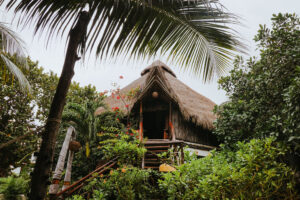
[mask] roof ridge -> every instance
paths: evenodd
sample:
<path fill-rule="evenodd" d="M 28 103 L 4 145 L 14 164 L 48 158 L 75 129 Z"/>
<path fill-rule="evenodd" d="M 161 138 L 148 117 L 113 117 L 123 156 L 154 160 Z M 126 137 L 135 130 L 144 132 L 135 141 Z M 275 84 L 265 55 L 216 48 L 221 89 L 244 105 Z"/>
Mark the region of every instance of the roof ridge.
<path fill-rule="evenodd" d="M 171 70 L 171 68 L 166 65 L 166 64 L 159 60 L 157 60 L 152 63 L 152 64 L 147 67 L 141 72 L 141 76 L 142 76 L 148 73 L 157 67 L 161 68 L 162 69 L 170 74 L 176 78 L 177 78 L 175 73 Z"/>

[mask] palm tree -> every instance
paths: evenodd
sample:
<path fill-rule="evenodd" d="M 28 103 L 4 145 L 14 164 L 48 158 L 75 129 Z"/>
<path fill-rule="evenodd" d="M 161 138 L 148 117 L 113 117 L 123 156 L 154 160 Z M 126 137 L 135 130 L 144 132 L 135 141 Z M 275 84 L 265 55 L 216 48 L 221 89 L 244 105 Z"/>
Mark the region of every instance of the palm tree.
<path fill-rule="evenodd" d="M 100 122 L 98 117 L 94 115 L 95 110 L 100 107 L 104 105 L 102 101 L 98 99 L 94 100 L 96 101 L 90 100 L 86 100 L 83 104 L 71 103 L 67 104 L 66 109 L 63 114 L 62 119 L 71 125 L 75 127 L 76 131 L 84 138 L 86 151 L 86 156 L 89 157 L 90 152 L 89 141 L 94 138 L 95 138 L 97 131 L 97 126 Z"/>
<path fill-rule="evenodd" d="M 4 77 L 8 76 L 7 75 L 7 71 L 11 73 L 14 77 L 16 77 L 22 90 L 25 91 L 29 92 L 30 90 L 30 85 L 28 81 L 22 72 L 16 64 L 9 57 L 15 55 L 16 59 L 17 62 L 26 68 L 28 67 L 25 54 L 25 50 L 23 45 L 23 41 L 17 36 L 17 34 L 8 27 L 2 22 L 0 22 L 0 62 L 2 66 L 1 66 L 0 70 L 1 70 Z M 4 78 L 4 82 L 5 80 L 7 78 Z"/>
<path fill-rule="evenodd" d="M 159 0 L 155 1 L 147 0 L 59 0 L 52 1 L 46 0 L 8 0 L 7 8 L 23 14 L 20 19 L 26 24 L 31 22 L 35 23 L 35 33 L 47 29 L 49 38 L 59 33 L 68 33 L 68 42 L 65 60 L 55 95 L 53 99 L 43 135 L 39 155 L 37 159 L 32 178 L 30 200 L 43 199 L 45 195 L 53 158 L 56 136 L 60 127 L 61 117 L 70 83 L 74 73 L 74 64 L 80 59 L 79 54 L 84 57 L 86 51 L 96 50 L 96 54 L 100 59 L 110 56 L 117 56 L 123 54 L 136 59 L 154 56 L 158 53 L 167 54 L 179 64 L 191 69 L 196 74 L 203 74 L 204 80 L 208 80 L 216 74 L 221 75 L 229 65 L 233 52 L 239 51 L 242 46 L 227 25 L 237 20 L 223 9 L 217 0 Z"/>

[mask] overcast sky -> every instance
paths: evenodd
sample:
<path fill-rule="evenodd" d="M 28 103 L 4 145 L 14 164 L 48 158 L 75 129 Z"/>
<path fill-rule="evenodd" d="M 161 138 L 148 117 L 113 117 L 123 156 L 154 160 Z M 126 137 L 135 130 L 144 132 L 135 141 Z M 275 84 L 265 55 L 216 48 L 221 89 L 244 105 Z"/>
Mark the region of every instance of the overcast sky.
<path fill-rule="evenodd" d="M 88 62 L 83 63 L 78 62 L 75 67 L 75 75 L 73 79 L 83 85 L 91 84 L 96 86 L 99 91 L 112 88 L 111 83 L 116 81 L 122 87 L 126 85 L 139 77 L 142 70 L 156 60 L 160 59 L 173 69 L 178 78 L 196 91 L 209 98 L 218 104 L 224 102 L 227 98 L 224 91 L 218 90 L 217 79 L 212 83 L 204 85 L 200 79 L 179 71 L 178 66 L 174 66 L 171 62 L 166 62 L 165 57 L 158 57 L 145 61 L 125 61 L 122 59 L 117 59 L 104 62 L 95 61 L 93 54 Z M 270 26 L 270 19 L 273 13 L 285 12 L 300 14 L 300 0 L 220 0 L 221 3 L 231 12 L 242 18 L 241 22 L 244 26 L 235 27 L 244 41 L 249 47 L 249 52 L 250 56 L 259 54 L 255 50 L 255 44 L 253 38 L 257 31 L 260 23 Z M 50 70 L 60 74 L 64 60 L 65 48 L 65 38 L 57 38 L 52 41 L 46 50 L 46 43 L 44 38 L 39 39 L 33 36 L 32 28 L 23 29 L 17 28 L 16 23 L 12 23 L 12 27 L 26 43 L 28 54 L 34 61 L 39 61 L 40 66 L 44 67 L 46 72 Z M 2 8 L 1 21 L 11 23 L 13 14 L 7 13 Z M 120 75 L 124 76 L 124 79 L 118 80 Z"/>

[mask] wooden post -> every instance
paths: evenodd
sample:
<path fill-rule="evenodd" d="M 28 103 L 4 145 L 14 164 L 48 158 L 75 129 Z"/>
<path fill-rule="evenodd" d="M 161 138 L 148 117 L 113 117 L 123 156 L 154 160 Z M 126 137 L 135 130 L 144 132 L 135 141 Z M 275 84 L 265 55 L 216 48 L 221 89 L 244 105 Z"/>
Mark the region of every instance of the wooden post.
<path fill-rule="evenodd" d="M 140 119 L 139 126 L 139 140 L 142 141 L 143 141 L 143 114 L 142 105 L 142 101 L 140 102 L 140 106 L 139 121 Z M 144 169 L 145 155 L 143 155 L 142 162 L 142 169 Z"/>
<path fill-rule="evenodd" d="M 175 141 L 176 140 L 175 135 L 174 126 L 173 128 L 172 119 L 172 106 L 170 101 L 169 103 L 169 126 L 171 135 L 172 141 Z"/>
<path fill-rule="evenodd" d="M 170 156 L 172 165 L 173 163 L 173 166 L 175 162 L 174 159 L 175 145 L 176 144 L 171 144 L 171 151 L 172 149 Z M 172 153 L 173 150 L 173 155 Z"/>
<path fill-rule="evenodd" d="M 66 171 L 65 175 L 64 182 L 62 189 L 63 190 L 70 185 L 71 181 L 71 175 L 72 167 L 72 163 L 74 155 L 74 151 L 71 151 L 69 148 L 69 153 L 68 158 Z M 76 137 L 76 133 L 74 129 L 72 136 L 72 141 L 75 141 Z"/>
<path fill-rule="evenodd" d="M 183 143 L 180 144 L 181 156 L 181 164 L 184 164 L 184 150 Z"/>
<path fill-rule="evenodd" d="M 140 120 L 139 127 L 139 137 L 140 141 L 143 141 L 143 115 L 142 104 L 142 100 L 140 103 L 140 111 L 139 116 Z"/>
<path fill-rule="evenodd" d="M 179 150 L 179 146 L 178 148 L 177 144 L 174 144 L 175 148 L 174 146 L 174 154 L 175 160 L 177 165 L 179 165 L 179 152 L 178 154 Z"/>
<path fill-rule="evenodd" d="M 64 169 L 64 165 L 66 156 L 68 151 L 69 145 L 74 128 L 71 126 L 70 126 L 67 131 L 65 139 L 61 150 L 59 156 L 58 160 L 53 177 L 52 183 L 50 186 L 49 191 L 49 195 L 56 195 L 59 189 L 59 183 L 61 179 L 62 173 Z"/>

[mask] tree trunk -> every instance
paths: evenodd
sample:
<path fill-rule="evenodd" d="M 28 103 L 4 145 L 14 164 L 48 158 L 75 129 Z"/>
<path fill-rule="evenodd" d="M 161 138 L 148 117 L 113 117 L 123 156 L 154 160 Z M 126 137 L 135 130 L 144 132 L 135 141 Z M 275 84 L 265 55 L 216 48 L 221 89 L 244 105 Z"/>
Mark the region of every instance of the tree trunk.
<path fill-rule="evenodd" d="M 49 178 L 51 172 L 57 133 L 60 127 L 61 118 L 62 114 L 66 101 L 66 97 L 72 78 L 74 74 L 74 67 L 76 62 L 79 58 L 77 54 L 80 45 L 84 40 L 85 35 L 86 37 L 86 32 L 90 17 L 88 12 L 81 12 L 79 16 L 78 20 L 75 26 L 71 30 L 69 36 L 69 41 L 65 59 L 62 71 L 56 91 L 55 95 L 52 102 L 48 119 L 46 123 L 44 132 L 42 136 L 42 142 L 38 156 L 32 176 L 31 189 L 29 197 L 30 200 L 41 200 L 45 198 L 47 187 L 50 183 Z"/>

